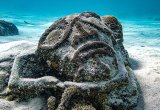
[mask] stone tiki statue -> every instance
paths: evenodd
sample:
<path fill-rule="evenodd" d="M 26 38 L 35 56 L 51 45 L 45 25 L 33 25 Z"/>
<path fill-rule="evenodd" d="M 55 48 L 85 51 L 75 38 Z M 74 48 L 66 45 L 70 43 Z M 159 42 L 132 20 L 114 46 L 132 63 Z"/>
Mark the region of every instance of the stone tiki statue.
<path fill-rule="evenodd" d="M 83 12 L 85 13 L 70 15 L 60 19 L 54 23 L 44 32 L 39 41 L 38 48 L 35 50 L 31 50 L 26 53 L 22 53 L 16 57 L 13 65 L 11 74 L 8 86 L 9 90 L 6 94 L 14 95 L 19 94 L 26 97 L 44 93 L 48 98 L 48 109 L 51 110 L 119 110 L 130 110 L 137 105 L 137 101 L 139 96 L 138 85 L 131 68 L 130 67 L 128 61 L 129 57 L 127 52 L 124 48 L 123 43 L 123 37 L 122 26 L 116 18 L 112 16 L 107 16 L 101 17 L 95 13 L 89 12 Z"/>

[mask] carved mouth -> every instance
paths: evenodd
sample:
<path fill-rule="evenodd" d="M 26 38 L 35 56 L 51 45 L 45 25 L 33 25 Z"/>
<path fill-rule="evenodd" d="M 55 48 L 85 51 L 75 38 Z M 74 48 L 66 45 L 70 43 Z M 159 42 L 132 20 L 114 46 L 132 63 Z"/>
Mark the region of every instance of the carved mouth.
<path fill-rule="evenodd" d="M 110 78 L 110 67 L 108 63 L 104 62 L 99 59 L 100 57 L 105 56 L 113 57 L 115 56 L 115 52 L 113 48 L 108 44 L 106 42 L 100 41 L 89 41 L 83 44 L 79 47 L 77 49 L 74 53 L 72 57 L 71 61 L 76 63 L 79 62 L 81 62 L 78 64 L 79 68 L 76 72 L 75 74 L 75 78 L 73 78 L 77 81 L 90 81 L 95 80 L 93 81 L 102 80 L 109 80 Z M 98 56 L 98 57 L 96 56 L 97 54 Z M 95 58 L 96 57 L 98 58 Z M 84 76 L 86 77 L 83 77 Z"/>
<path fill-rule="evenodd" d="M 86 59 L 91 57 L 97 54 L 103 55 L 107 55 L 112 57 L 113 55 L 114 57 L 115 52 L 113 48 L 108 44 L 102 41 L 88 41 L 88 42 L 82 45 L 75 51 L 71 60 L 73 61 L 77 59 Z"/>
<path fill-rule="evenodd" d="M 119 86 L 120 85 L 124 85 L 128 84 L 128 73 L 126 69 L 124 63 L 123 65 L 123 61 L 120 55 L 120 52 L 119 52 L 115 54 L 117 60 L 118 68 L 117 74 L 111 79 L 109 80 L 103 79 L 105 80 L 101 79 L 103 80 L 93 81 L 94 80 L 90 81 L 77 82 L 73 81 L 75 82 L 71 81 L 64 81 L 66 82 L 57 81 L 58 83 L 56 85 L 62 88 L 68 87 L 70 86 L 74 86 L 72 85 L 79 87 L 77 88 L 81 88 L 83 90 L 95 89 L 106 90 L 110 90 L 115 88 Z"/>

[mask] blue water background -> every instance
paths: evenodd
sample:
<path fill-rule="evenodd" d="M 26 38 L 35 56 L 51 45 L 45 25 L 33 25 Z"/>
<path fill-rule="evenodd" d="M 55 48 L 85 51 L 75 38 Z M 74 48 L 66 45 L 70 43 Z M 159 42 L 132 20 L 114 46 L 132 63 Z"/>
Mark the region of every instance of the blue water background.
<path fill-rule="evenodd" d="M 127 45 L 133 46 L 138 45 L 143 47 L 148 46 L 160 47 L 160 0 L 1 0 L 0 3 L 0 19 L 1 19 L 14 23 L 18 28 L 20 32 L 20 35 L 14 36 L 0 36 L 0 43 L 4 43 L 13 41 L 22 40 L 27 40 L 35 42 L 38 42 L 38 40 L 41 35 L 53 22 L 61 17 L 74 13 L 78 13 L 86 11 L 92 11 L 97 13 L 102 16 L 105 15 L 113 15 L 117 17 L 119 19 L 123 26 L 124 36 L 125 42 L 123 42 Z M 25 24 L 24 21 L 26 21 L 30 23 L 31 24 Z"/>
<path fill-rule="evenodd" d="M 24 13 L 37 15 L 52 16 L 62 16 L 74 13 L 77 13 L 85 11 L 93 11 L 101 15 L 111 14 L 122 18 L 134 17 L 134 18 L 138 17 L 155 16 L 159 16 L 160 14 L 160 0 L 1 0 L 0 3 L 0 10 L 4 10 L 9 12 L 18 13 L 24 14 Z"/>

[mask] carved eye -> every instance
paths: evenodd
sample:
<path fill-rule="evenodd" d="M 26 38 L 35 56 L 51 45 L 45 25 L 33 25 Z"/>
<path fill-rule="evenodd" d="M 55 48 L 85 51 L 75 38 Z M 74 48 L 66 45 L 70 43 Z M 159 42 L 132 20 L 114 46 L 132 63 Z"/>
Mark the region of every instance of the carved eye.
<path fill-rule="evenodd" d="M 62 32 L 61 30 L 52 30 L 54 31 L 50 32 L 45 41 L 45 44 L 50 44 L 54 45 L 55 43 L 61 39 L 62 35 L 61 36 Z"/>
<path fill-rule="evenodd" d="M 114 30 L 114 28 L 115 30 L 117 26 L 114 24 L 110 24 L 110 28 Z"/>

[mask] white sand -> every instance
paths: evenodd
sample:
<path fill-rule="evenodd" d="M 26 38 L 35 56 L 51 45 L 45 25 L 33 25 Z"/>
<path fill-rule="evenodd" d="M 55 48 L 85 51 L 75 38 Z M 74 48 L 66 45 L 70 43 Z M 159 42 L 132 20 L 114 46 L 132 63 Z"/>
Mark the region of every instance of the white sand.
<path fill-rule="evenodd" d="M 132 46 L 133 47 L 128 47 L 127 49 L 129 53 L 130 57 L 138 61 L 137 63 L 134 63 L 135 70 L 134 71 L 137 78 L 140 84 L 142 92 L 143 92 L 144 104 L 144 109 L 147 110 L 160 110 L 160 48 L 150 47 Z M 142 108 L 138 110 L 143 110 Z"/>
<path fill-rule="evenodd" d="M 33 42 L 25 41 L 25 40 L 21 40 L 21 41 L 14 41 L 14 42 L 9 42 L 9 43 L 0 44 L 0 52 L 6 51 L 5 51 L 14 47 L 15 48 L 15 47 L 18 47 L 18 49 L 17 50 L 21 48 L 21 49 L 24 49 L 25 48 L 26 49 L 26 48 L 29 48 L 30 45 L 35 45 L 35 43 L 32 43 Z M 37 44 L 36 45 L 37 45 Z"/>

